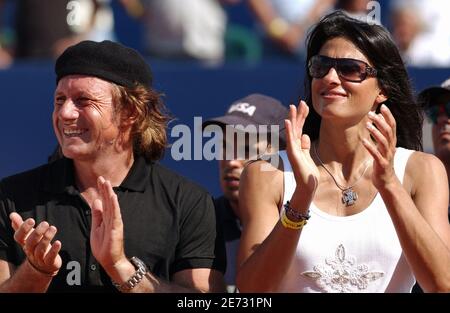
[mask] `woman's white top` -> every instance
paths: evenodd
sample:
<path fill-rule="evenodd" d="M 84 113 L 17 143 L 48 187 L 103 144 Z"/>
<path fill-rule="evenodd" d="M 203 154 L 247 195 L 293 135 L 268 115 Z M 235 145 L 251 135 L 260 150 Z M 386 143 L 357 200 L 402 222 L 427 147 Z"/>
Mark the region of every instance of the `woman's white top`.
<path fill-rule="evenodd" d="M 415 279 L 403 253 L 395 228 L 382 198 L 378 193 L 371 204 L 361 212 L 353 215 L 344 217 L 331 215 L 324 212 L 311 203 L 310 208 L 311 217 L 302 230 L 295 257 L 292 262 L 278 291 L 285 292 L 410 292 L 415 283 Z M 280 151 L 280 155 L 283 160 L 284 168 L 284 203 L 291 199 L 296 185 L 295 179 L 285 151 Z M 401 148 L 397 148 L 394 160 L 394 167 L 396 175 L 402 182 L 408 159 L 414 151 Z"/>

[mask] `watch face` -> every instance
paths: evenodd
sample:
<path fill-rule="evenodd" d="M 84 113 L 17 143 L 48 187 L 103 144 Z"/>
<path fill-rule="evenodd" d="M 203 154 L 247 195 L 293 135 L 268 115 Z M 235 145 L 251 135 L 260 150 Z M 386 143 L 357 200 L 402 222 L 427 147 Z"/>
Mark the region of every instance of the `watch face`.
<path fill-rule="evenodd" d="M 119 289 L 119 291 L 123 292 L 127 292 L 135 287 L 145 276 L 147 272 L 147 268 L 144 262 L 140 260 L 140 259 L 136 257 L 133 257 L 129 259 L 131 263 L 132 263 L 136 270 L 136 271 L 126 282 L 121 285 L 116 283 L 113 281 L 114 286 Z"/>

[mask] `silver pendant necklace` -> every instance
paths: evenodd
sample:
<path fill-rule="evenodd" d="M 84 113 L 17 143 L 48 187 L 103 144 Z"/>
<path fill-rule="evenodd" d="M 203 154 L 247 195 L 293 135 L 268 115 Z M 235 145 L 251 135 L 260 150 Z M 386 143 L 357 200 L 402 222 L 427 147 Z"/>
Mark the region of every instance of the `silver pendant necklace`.
<path fill-rule="evenodd" d="M 318 153 L 316 149 L 316 145 L 314 144 L 313 146 L 314 152 L 321 165 L 329 175 L 330 175 L 337 187 L 341 190 L 342 194 L 341 199 L 343 204 L 347 205 L 345 206 L 350 206 L 354 204 L 358 198 L 358 197 L 357 193 L 353 190 L 353 188 L 360 180 L 364 175 L 370 164 L 369 160 L 364 163 L 368 163 L 367 164 L 363 171 L 361 175 L 355 182 L 355 183 L 350 186 L 345 187 L 339 184 L 331 172 L 329 171 L 320 158 Z"/>

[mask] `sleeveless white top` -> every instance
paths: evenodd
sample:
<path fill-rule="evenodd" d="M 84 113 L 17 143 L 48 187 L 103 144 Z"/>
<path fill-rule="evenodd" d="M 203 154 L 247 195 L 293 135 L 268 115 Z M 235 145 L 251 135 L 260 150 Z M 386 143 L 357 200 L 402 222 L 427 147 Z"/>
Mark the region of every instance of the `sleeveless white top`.
<path fill-rule="evenodd" d="M 350 216 L 341 217 L 328 214 L 320 210 L 312 202 L 310 206 L 311 217 L 301 233 L 295 256 L 278 291 L 283 292 L 405 292 L 411 292 L 415 279 L 403 253 L 395 228 L 385 205 L 379 193 L 378 193 L 371 204 L 361 212 Z M 284 203 L 291 199 L 296 185 L 295 179 L 285 151 L 278 152 L 284 163 Z M 403 180 L 406 164 L 410 156 L 414 151 L 401 148 L 397 148 L 394 160 L 394 167 L 397 177 Z"/>

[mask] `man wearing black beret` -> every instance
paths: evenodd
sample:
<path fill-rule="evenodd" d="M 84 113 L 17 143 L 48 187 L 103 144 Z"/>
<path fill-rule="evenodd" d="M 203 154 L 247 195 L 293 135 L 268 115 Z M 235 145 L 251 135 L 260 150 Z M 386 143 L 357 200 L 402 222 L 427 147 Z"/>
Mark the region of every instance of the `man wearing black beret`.
<path fill-rule="evenodd" d="M 157 162 L 166 147 L 166 129 L 168 118 L 159 94 L 152 89 L 152 74 L 145 60 L 133 49 L 108 41 L 100 42 L 84 41 L 67 49 L 57 60 L 55 68 L 57 85 L 54 98 L 53 125 L 63 156 L 56 161 L 0 181 L 0 292 L 93 291 L 149 292 L 222 291 L 225 264 L 223 243 L 217 235 L 213 203 L 211 198 L 203 189 L 165 168 Z"/>

